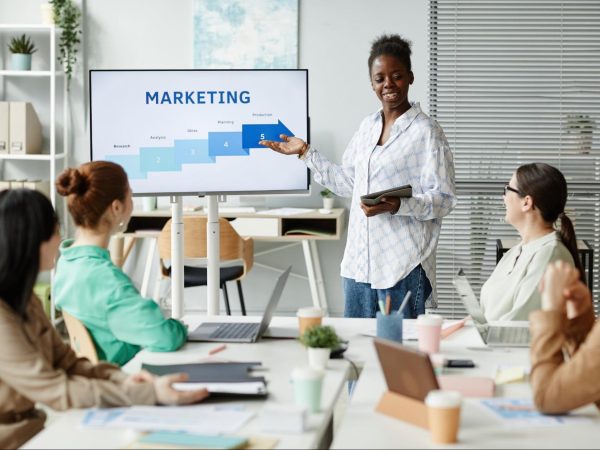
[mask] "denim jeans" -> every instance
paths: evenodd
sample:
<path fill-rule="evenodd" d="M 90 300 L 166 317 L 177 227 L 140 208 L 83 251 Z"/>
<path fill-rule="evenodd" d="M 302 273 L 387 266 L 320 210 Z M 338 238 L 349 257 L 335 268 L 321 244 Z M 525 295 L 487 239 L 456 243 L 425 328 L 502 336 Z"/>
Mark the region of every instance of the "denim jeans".
<path fill-rule="evenodd" d="M 404 318 L 415 318 L 420 314 L 425 314 L 425 303 L 432 291 L 431 285 L 421 265 L 419 265 L 393 287 L 388 289 L 372 289 L 370 283 L 361 283 L 349 278 L 343 278 L 343 285 L 345 300 L 345 308 L 344 317 L 367 318 L 374 318 L 379 307 L 377 302 L 381 300 L 385 301 L 387 295 L 391 296 L 391 311 L 398 310 L 406 293 L 410 290 L 412 294 L 410 299 L 403 312 Z"/>

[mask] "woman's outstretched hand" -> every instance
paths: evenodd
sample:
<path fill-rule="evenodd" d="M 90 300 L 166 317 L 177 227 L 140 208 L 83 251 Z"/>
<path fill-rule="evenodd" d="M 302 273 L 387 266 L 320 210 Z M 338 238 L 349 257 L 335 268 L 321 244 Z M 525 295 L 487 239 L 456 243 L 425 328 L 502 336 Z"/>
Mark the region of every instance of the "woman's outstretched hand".
<path fill-rule="evenodd" d="M 267 140 L 263 140 L 259 141 L 259 144 L 268 147 L 277 152 L 287 155 L 301 154 L 305 152 L 308 148 L 308 144 L 301 139 L 281 134 L 280 137 L 282 142 L 273 141 Z"/>

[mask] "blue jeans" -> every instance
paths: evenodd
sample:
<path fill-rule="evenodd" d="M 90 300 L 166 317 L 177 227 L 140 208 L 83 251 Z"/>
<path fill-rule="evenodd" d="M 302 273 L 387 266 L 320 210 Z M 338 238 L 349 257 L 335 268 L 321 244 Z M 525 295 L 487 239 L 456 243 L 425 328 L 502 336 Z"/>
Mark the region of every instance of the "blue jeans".
<path fill-rule="evenodd" d="M 412 294 L 408 303 L 403 312 L 404 318 L 415 318 L 420 314 L 425 314 L 425 303 L 432 291 L 431 285 L 421 265 L 419 265 L 393 287 L 388 289 L 372 289 L 370 283 L 361 283 L 349 278 L 343 278 L 343 285 L 345 300 L 345 308 L 344 317 L 367 318 L 374 318 L 379 307 L 377 302 L 381 300 L 385 301 L 387 295 L 391 296 L 391 311 L 398 310 L 405 296 L 406 292 L 410 290 Z"/>

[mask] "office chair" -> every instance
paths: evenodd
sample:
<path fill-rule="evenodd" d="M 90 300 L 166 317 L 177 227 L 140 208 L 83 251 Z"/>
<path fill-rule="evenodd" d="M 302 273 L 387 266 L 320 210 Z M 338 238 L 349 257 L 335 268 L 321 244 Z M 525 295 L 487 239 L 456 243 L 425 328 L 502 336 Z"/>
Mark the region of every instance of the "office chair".
<path fill-rule="evenodd" d="M 98 364 L 98 358 L 95 345 L 87 329 L 80 320 L 63 310 L 62 313 L 69 337 L 71 346 L 75 353 L 80 357 L 84 357 L 90 360 L 94 364 Z"/>
<path fill-rule="evenodd" d="M 253 265 L 253 239 L 241 237 L 226 219 L 219 218 L 220 232 L 220 261 L 241 261 L 241 265 L 229 266 L 220 268 L 220 287 L 223 292 L 226 311 L 227 315 L 231 315 L 229 299 L 226 285 L 227 281 L 236 281 L 239 296 L 242 315 L 246 315 L 246 311 L 241 283 L 241 279 L 246 275 Z M 206 229 L 207 225 L 207 218 L 200 216 L 185 216 L 183 220 L 184 232 L 184 259 L 207 259 Z M 161 230 L 158 240 L 158 246 L 162 272 L 163 276 L 170 277 L 171 267 L 165 267 L 164 262 L 171 259 L 171 218 Z M 207 282 L 207 268 L 184 265 L 184 287 L 205 286 Z"/>

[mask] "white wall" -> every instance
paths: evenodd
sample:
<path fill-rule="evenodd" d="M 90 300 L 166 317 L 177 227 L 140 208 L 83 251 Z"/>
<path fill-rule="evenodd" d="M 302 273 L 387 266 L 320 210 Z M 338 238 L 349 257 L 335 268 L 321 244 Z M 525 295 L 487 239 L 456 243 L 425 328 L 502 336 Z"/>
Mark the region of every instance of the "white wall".
<path fill-rule="evenodd" d="M 427 2 L 404 0 L 300 0 L 299 53 L 299 67 L 309 69 L 310 108 L 312 143 L 331 159 L 339 163 L 346 145 L 363 117 L 378 108 L 378 102 L 369 85 L 367 62 L 370 44 L 381 33 L 398 33 L 413 41 L 413 67 L 415 82 L 411 89 L 410 100 L 419 101 L 427 111 L 428 54 L 427 49 Z M 87 161 L 89 157 L 89 140 L 87 128 L 87 79 L 83 75 L 87 69 L 164 68 L 190 68 L 192 64 L 192 0 L 78 0 L 85 14 L 84 50 L 72 90 L 73 119 L 75 139 L 73 164 Z M 318 243 L 330 307 L 333 314 L 342 314 L 343 300 L 339 270 L 346 236 L 343 241 Z M 261 310 L 274 283 L 273 272 L 256 266 L 243 283 L 249 311 Z M 0 0 L 0 23 L 39 23 L 39 0 Z M 307 281 L 292 277 L 288 282 L 280 308 L 280 313 L 293 312 L 298 306 L 310 304 L 310 292 Z M 306 274 L 302 253 L 299 247 L 265 256 L 259 262 L 283 268 L 293 263 L 295 273 Z M 303 197 L 269 197 L 264 201 L 267 206 L 316 206 L 320 205 L 319 186 L 314 183 L 312 195 Z M 185 293 L 190 302 L 204 304 L 204 289 L 193 289 Z M 138 282 L 142 269 L 131 264 L 126 267 Z M 237 295 L 231 286 L 232 305 L 237 308 Z M 270 244 L 256 244 L 257 250 L 269 248 Z M 338 198 L 338 205 L 348 204 Z"/>

